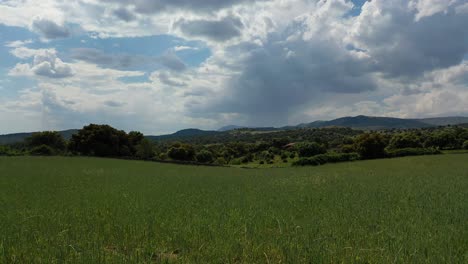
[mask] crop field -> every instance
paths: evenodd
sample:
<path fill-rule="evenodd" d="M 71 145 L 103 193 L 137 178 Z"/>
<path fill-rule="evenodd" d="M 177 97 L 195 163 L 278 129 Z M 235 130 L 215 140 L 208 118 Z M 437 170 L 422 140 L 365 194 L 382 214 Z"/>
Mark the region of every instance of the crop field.
<path fill-rule="evenodd" d="M 447 155 L 404 158 L 344 163 L 315 167 L 260 169 L 201 167 L 94 158 L 36 157 L 0 158 L 0 263 L 468 263 L 468 154 L 445 154 Z"/>

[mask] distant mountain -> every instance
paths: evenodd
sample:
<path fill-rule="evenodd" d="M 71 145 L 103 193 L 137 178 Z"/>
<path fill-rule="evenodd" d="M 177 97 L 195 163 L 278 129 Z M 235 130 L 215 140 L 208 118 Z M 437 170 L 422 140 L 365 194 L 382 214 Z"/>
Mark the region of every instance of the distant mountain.
<path fill-rule="evenodd" d="M 227 125 L 229 126 L 220 127 L 222 128 L 218 129 L 219 132 L 224 132 L 238 129 L 249 128 L 244 126 L 231 125 Z"/>
<path fill-rule="evenodd" d="M 425 123 L 436 126 L 443 126 L 452 125 L 467 124 L 468 122 L 468 117 L 440 117 L 436 118 L 432 118 L 416 119 L 418 120 L 424 123 Z"/>
<path fill-rule="evenodd" d="M 0 144 L 11 144 L 24 141 L 27 138 L 31 136 L 31 135 L 36 132 L 31 132 L 27 133 L 18 133 L 14 134 L 0 135 Z M 73 134 L 77 133 L 79 131 L 76 129 L 71 129 L 69 130 L 59 131 L 59 132 L 67 141 L 71 138 Z"/>
<path fill-rule="evenodd" d="M 197 129 L 184 129 L 172 134 L 167 135 L 153 136 L 146 136 L 146 138 L 153 140 L 161 140 L 176 139 L 180 138 L 181 139 L 191 137 L 201 136 L 212 135 L 217 134 L 222 132 L 214 131 L 208 131 Z"/>
<path fill-rule="evenodd" d="M 347 127 L 356 129 L 367 130 L 398 129 L 411 129 L 432 127 L 437 126 L 458 125 L 468 127 L 468 117 L 446 117 L 415 119 L 408 119 L 385 117 L 376 117 L 359 115 L 355 117 L 345 117 L 327 121 L 318 121 L 300 124 L 296 126 L 287 126 L 279 128 L 269 127 L 249 127 L 232 125 L 223 127 L 216 131 L 209 131 L 197 129 L 185 129 L 169 135 L 153 136 L 146 137 L 153 140 L 172 140 L 183 139 L 192 137 L 216 135 L 224 133 L 229 133 L 233 130 L 240 129 L 255 131 L 269 132 L 283 130 L 292 130 L 300 128 L 312 128 L 335 127 Z M 0 144 L 10 144 L 23 141 L 34 133 L 19 133 L 15 134 L 0 135 Z M 70 139 L 72 135 L 79 131 L 75 129 L 60 131 L 59 132 L 66 140 Z"/>
<path fill-rule="evenodd" d="M 348 127 L 358 129 L 370 130 L 391 129 L 404 129 L 421 128 L 433 126 L 431 125 L 415 119 L 406 119 L 383 117 L 376 117 L 364 116 L 360 116 L 352 117 L 344 117 L 329 121 L 318 121 L 303 125 L 303 127 L 316 128 L 337 126 L 342 127 Z"/>

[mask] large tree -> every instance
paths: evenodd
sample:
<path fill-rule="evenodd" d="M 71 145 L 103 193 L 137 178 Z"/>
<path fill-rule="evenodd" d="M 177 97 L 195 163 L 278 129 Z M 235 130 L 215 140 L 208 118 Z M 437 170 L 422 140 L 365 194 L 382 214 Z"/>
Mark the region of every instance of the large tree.
<path fill-rule="evenodd" d="M 132 156 L 133 154 L 131 150 L 135 148 L 130 141 L 129 136 L 123 131 L 119 130 L 107 125 L 101 125 L 91 124 L 80 130 L 77 134 L 73 135 L 70 141 L 69 147 L 71 151 L 84 155 L 107 157 Z"/>

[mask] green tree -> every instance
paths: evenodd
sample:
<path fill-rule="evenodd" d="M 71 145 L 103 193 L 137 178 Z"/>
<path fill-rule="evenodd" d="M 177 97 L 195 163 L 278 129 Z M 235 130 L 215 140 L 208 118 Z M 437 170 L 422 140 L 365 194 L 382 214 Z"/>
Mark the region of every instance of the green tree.
<path fill-rule="evenodd" d="M 297 149 L 300 157 L 311 157 L 317 155 L 326 153 L 326 148 L 322 145 L 315 142 L 311 142 L 313 143 L 302 143 L 297 145 Z"/>
<path fill-rule="evenodd" d="M 212 163 L 213 161 L 213 154 L 209 151 L 205 150 L 201 150 L 200 152 L 196 154 L 196 160 L 201 163 Z"/>
<path fill-rule="evenodd" d="M 175 143 L 169 150 L 168 152 L 168 156 L 172 159 L 182 161 L 193 161 L 195 157 L 195 152 L 194 147 L 188 144 Z"/>
<path fill-rule="evenodd" d="M 30 148 L 34 148 L 38 147 L 47 146 L 51 148 L 55 151 L 64 151 L 66 148 L 66 142 L 60 133 L 51 131 L 46 131 L 44 132 L 40 132 L 32 134 L 29 138 L 26 139 L 26 145 Z"/>
<path fill-rule="evenodd" d="M 413 133 L 400 133 L 392 136 L 392 137 L 389 144 L 389 148 L 393 149 L 412 148 L 419 148 L 423 147 L 423 145 L 420 137 Z"/>
<path fill-rule="evenodd" d="M 466 140 L 463 145 L 463 149 L 468 150 L 468 140 Z"/>
<path fill-rule="evenodd" d="M 108 125 L 100 125 L 92 124 L 84 127 L 78 133 L 73 135 L 69 144 L 69 148 L 72 152 L 84 155 L 107 157 L 114 157 L 131 156 L 134 147 L 131 143 L 127 134 L 123 131 L 118 130 Z"/>
<path fill-rule="evenodd" d="M 381 158 L 385 157 L 385 149 L 387 145 L 386 139 L 382 134 L 378 133 L 366 133 L 359 136 L 358 137 L 355 142 L 355 149 L 360 155 L 363 159 L 372 159 Z"/>
<path fill-rule="evenodd" d="M 143 138 L 143 139 L 139 141 L 139 143 L 136 147 L 136 156 L 141 159 L 145 159 L 145 160 L 153 158 L 155 155 L 153 145 L 150 140 Z"/>

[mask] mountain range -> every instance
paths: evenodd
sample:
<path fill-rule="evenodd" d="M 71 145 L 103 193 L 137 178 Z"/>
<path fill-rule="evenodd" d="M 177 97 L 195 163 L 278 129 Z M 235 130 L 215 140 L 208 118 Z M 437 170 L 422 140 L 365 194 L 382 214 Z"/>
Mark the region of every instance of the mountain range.
<path fill-rule="evenodd" d="M 296 126 L 288 126 L 276 128 L 272 127 L 251 127 L 231 125 L 223 127 L 216 131 L 207 131 L 194 128 L 181 130 L 173 134 L 156 136 L 147 136 L 147 138 L 154 140 L 162 140 L 184 138 L 196 136 L 206 136 L 218 134 L 240 129 L 246 129 L 266 131 L 272 131 L 287 130 L 305 128 L 343 127 L 349 127 L 354 129 L 369 130 L 398 129 L 413 129 L 452 125 L 460 125 L 468 128 L 468 117 L 442 117 L 434 118 L 412 119 L 407 119 L 387 117 L 376 117 L 359 115 L 361 116 L 339 118 L 328 121 L 318 121 L 300 124 Z M 15 134 L 0 135 L 0 144 L 9 144 L 22 141 L 26 138 L 32 135 L 32 133 L 19 133 Z M 78 131 L 77 129 L 72 129 L 58 132 L 66 139 L 70 139 L 72 135 Z"/>

